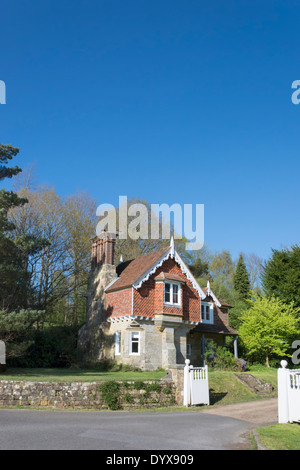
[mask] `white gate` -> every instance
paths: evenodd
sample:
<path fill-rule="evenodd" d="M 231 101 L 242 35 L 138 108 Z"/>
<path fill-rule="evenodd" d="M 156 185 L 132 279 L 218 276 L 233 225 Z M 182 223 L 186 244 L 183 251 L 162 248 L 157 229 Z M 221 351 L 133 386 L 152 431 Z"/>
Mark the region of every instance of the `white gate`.
<path fill-rule="evenodd" d="M 209 393 L 208 374 L 208 370 L 207 366 L 203 367 L 196 367 L 190 366 L 190 360 L 185 360 L 186 365 L 184 369 L 184 406 L 203 404 L 209 405 Z"/>
<path fill-rule="evenodd" d="M 281 423 L 296 422 L 300 422 L 300 369 L 296 370 L 290 370 L 286 368 L 287 362 L 285 361 L 281 361 L 282 368 L 278 370 L 278 422 Z"/>

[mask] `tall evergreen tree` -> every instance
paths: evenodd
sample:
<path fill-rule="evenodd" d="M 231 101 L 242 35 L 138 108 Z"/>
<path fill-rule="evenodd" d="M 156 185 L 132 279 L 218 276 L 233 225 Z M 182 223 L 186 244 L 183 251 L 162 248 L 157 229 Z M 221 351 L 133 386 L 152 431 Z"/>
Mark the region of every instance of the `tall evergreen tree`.
<path fill-rule="evenodd" d="M 287 304 L 294 302 L 296 307 L 300 307 L 300 247 L 296 245 L 289 249 L 277 250 L 273 250 L 272 256 L 265 265 L 263 270 L 262 281 L 263 288 L 268 297 L 273 295 Z"/>
<path fill-rule="evenodd" d="M 241 255 L 240 254 L 239 258 L 234 275 L 233 282 L 234 290 L 238 293 L 240 298 L 243 299 L 247 299 L 249 295 L 250 285 L 249 277 L 248 274 L 244 260 L 243 256 Z"/>
<path fill-rule="evenodd" d="M 19 251 L 11 236 L 14 226 L 8 219 L 7 213 L 11 208 L 20 206 L 26 203 L 26 200 L 18 197 L 14 192 L 1 189 L 0 192 L 0 307 L 5 308 L 9 307 L 15 304 L 17 290 L 22 283 L 21 278 L 23 273 L 21 267 Z M 18 167 L 9 168 L 5 165 L 19 153 L 19 149 L 13 147 L 9 145 L 0 145 L 0 182 L 5 178 L 11 178 L 22 170 Z"/>
<path fill-rule="evenodd" d="M 26 258 L 27 254 L 39 251 L 46 241 L 25 234 L 18 237 L 14 236 L 15 225 L 9 219 L 8 212 L 13 208 L 22 206 L 27 203 L 27 199 L 19 197 L 14 191 L 8 191 L 3 188 L 0 191 L 0 308 L 8 311 L 21 308 L 28 308 L 30 303 L 30 293 L 28 287 L 28 276 Z M 18 155 L 19 149 L 15 148 L 10 145 L 4 145 L 0 144 L 0 181 L 6 178 L 11 178 L 23 171 L 18 166 L 12 167 L 7 166 L 12 159 Z"/>

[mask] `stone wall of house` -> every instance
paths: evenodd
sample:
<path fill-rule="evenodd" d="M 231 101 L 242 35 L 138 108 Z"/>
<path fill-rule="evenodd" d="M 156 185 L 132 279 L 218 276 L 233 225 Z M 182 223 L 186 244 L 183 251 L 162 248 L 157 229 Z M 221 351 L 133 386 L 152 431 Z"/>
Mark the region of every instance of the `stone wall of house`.
<path fill-rule="evenodd" d="M 105 309 L 105 296 L 103 286 L 107 285 L 113 280 L 116 275 L 115 265 L 106 265 L 94 269 L 90 274 L 88 281 L 87 296 L 87 304 L 86 321 L 79 331 L 78 336 L 78 348 L 80 352 L 81 360 L 90 362 L 105 359 L 104 350 L 111 338 L 107 337 L 106 330 L 110 327 L 105 321 L 107 313 Z"/>
<path fill-rule="evenodd" d="M 137 319 L 120 321 L 111 323 L 106 323 L 106 330 L 105 334 L 106 342 L 106 346 L 104 350 L 104 355 L 109 360 L 139 368 L 143 370 L 155 370 L 159 368 L 168 368 L 176 364 L 184 364 L 186 357 L 186 336 L 191 326 L 183 324 L 181 321 L 177 324 L 171 323 L 170 325 L 166 324 L 160 328 L 158 320 L 145 320 L 141 317 Z M 130 331 L 136 331 L 140 332 L 140 351 L 139 355 L 134 355 L 130 354 Z M 121 354 L 115 355 L 115 347 L 114 340 L 116 332 L 121 332 Z"/>
<path fill-rule="evenodd" d="M 109 409 L 102 395 L 101 388 L 101 383 L 97 382 L 87 383 L 78 382 L 72 383 L 58 383 L 36 382 L 14 381 L 6 381 L 2 380 L 0 383 L 0 406 L 5 407 L 21 406 L 38 408 L 43 407 L 57 409 L 90 409 L 105 410 Z M 177 397 L 175 382 L 171 379 L 154 382 L 119 382 L 119 394 L 120 409 L 128 410 L 138 408 L 154 408 L 160 406 L 174 406 Z"/>

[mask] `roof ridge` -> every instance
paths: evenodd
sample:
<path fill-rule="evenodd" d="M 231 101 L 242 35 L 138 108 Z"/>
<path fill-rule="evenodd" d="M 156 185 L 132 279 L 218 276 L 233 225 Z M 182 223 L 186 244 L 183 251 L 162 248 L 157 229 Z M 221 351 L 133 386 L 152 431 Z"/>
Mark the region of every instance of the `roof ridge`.
<path fill-rule="evenodd" d="M 148 272 L 151 267 L 155 265 L 158 259 L 159 259 L 170 250 L 170 246 L 166 246 L 156 251 L 141 255 L 129 261 L 122 262 L 128 264 L 121 272 L 119 277 L 115 281 L 108 289 L 107 292 L 111 290 L 116 290 L 125 288 L 133 286 L 135 282 L 144 276 Z M 126 277 L 127 275 L 129 278 L 126 282 Z M 137 273 L 133 271 L 136 269 Z M 122 281 L 122 276 L 123 278 L 123 284 Z M 132 269 L 132 273 L 130 272 Z M 145 263 L 144 265 L 143 260 Z"/>

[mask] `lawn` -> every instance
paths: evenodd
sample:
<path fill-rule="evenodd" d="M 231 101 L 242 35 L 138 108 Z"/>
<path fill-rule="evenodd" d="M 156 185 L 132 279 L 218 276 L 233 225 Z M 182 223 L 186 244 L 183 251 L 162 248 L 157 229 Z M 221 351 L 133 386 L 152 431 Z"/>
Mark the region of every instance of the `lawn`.
<path fill-rule="evenodd" d="M 277 424 L 275 425 L 266 427 L 258 428 L 257 432 L 260 438 L 262 444 L 269 450 L 300 450 L 300 424 Z"/>
<path fill-rule="evenodd" d="M 212 370 L 209 373 L 209 377 L 210 399 L 211 405 L 223 405 L 252 401 L 262 399 L 258 395 L 240 382 L 237 379 L 232 371 Z M 273 384 L 274 392 L 273 396 L 276 396 L 277 390 L 277 369 L 269 369 L 263 366 L 256 367 L 251 367 L 246 373 L 251 374 L 264 382 Z M 242 375 L 243 373 L 238 372 L 237 375 Z"/>
<path fill-rule="evenodd" d="M 134 371 L 120 371 L 92 369 L 63 369 L 51 368 L 47 369 L 37 368 L 33 369 L 17 368 L 8 368 L 5 373 L 0 373 L 0 380 L 28 381 L 33 382 L 37 381 L 42 382 L 101 382 L 110 380 L 123 381 L 156 381 L 161 379 L 166 375 L 164 370 L 138 372 Z M 209 373 L 210 404 L 216 406 L 238 403 L 262 399 L 238 380 L 232 371 L 215 370 L 211 369 Z M 246 372 L 252 374 L 265 382 L 271 382 L 275 389 L 274 396 L 276 396 L 277 386 L 277 369 L 268 369 L 265 367 L 261 366 L 252 368 Z"/>
<path fill-rule="evenodd" d="M 32 368 L 24 369 L 26 368 L 8 368 L 5 373 L 0 373 L 0 380 L 24 381 L 37 382 L 99 382 L 111 380 L 122 381 L 136 381 L 140 380 L 147 381 L 154 381 L 159 380 L 166 375 L 164 370 L 139 372 L 133 371 L 107 371 L 96 369 L 82 369 Z"/>

